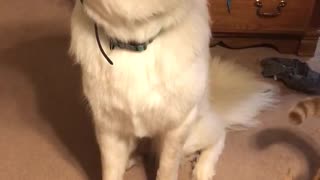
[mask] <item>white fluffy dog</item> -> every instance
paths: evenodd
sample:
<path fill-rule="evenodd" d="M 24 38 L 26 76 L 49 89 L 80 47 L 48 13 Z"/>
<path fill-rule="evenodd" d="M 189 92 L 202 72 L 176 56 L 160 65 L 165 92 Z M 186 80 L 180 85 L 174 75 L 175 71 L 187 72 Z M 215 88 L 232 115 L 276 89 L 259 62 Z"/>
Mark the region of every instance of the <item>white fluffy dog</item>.
<path fill-rule="evenodd" d="M 226 129 L 234 125 L 249 126 L 254 124 L 253 119 L 260 110 L 271 103 L 273 92 L 269 91 L 270 87 L 256 80 L 252 74 L 232 64 L 215 60 L 210 61 L 209 44 L 211 34 L 206 0 L 84 0 L 84 3 L 77 2 L 72 15 L 72 29 L 71 52 L 82 67 L 84 92 L 88 100 L 93 113 L 97 138 L 101 152 L 104 180 L 121 180 L 128 164 L 130 164 L 130 157 L 140 137 L 151 137 L 160 144 L 159 151 L 159 167 L 157 173 L 157 180 L 177 180 L 178 170 L 181 158 L 197 151 L 202 151 L 193 172 L 195 180 L 209 180 L 215 175 L 215 165 L 223 149 L 226 133 Z M 114 42 L 121 42 L 124 47 L 109 48 Z M 104 51 L 114 64 L 110 64 L 103 55 Z M 99 49 L 99 41 L 104 50 Z M 137 50 L 128 49 L 129 45 Z M 96 29 L 94 23 L 98 25 Z"/>

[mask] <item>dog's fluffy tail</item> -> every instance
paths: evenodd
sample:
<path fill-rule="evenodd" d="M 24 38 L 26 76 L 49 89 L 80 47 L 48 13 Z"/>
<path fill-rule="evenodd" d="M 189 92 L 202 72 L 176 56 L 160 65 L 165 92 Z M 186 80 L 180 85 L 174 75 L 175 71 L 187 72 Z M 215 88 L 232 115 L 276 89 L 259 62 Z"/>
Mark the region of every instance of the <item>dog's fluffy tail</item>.
<path fill-rule="evenodd" d="M 228 61 L 223 61 L 218 58 L 212 60 L 210 68 L 210 101 L 214 109 L 221 117 L 225 119 L 228 128 L 235 129 L 251 127 L 257 124 L 255 118 L 259 112 L 268 107 L 271 107 L 275 100 L 276 88 L 273 86 L 257 79 L 256 75 L 243 67 L 232 62 Z"/>

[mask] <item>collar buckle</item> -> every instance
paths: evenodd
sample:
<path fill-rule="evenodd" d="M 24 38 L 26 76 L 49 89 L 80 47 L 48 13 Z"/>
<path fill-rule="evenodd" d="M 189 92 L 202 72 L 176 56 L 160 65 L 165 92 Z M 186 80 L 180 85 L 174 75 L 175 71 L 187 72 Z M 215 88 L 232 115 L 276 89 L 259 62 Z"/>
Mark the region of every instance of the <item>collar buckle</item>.
<path fill-rule="evenodd" d="M 116 48 L 125 49 L 132 51 L 141 52 L 146 50 L 148 45 L 153 41 L 149 41 L 144 43 L 140 43 L 132 42 L 126 43 L 119 41 L 115 39 L 110 39 L 109 42 L 110 46 L 110 50 L 112 50 Z"/>

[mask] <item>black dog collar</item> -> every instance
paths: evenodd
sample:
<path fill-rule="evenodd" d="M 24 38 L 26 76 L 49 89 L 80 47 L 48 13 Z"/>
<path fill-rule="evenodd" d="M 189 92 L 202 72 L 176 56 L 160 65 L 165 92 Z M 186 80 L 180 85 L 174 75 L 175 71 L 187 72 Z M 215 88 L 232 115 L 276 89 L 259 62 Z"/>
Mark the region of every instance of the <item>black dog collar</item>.
<path fill-rule="evenodd" d="M 112 50 L 116 48 L 124 49 L 132 51 L 141 52 L 146 50 L 148 45 L 151 44 L 157 35 L 156 36 L 149 40 L 143 43 L 131 42 L 125 43 L 127 42 L 121 42 L 120 40 L 109 38 L 110 50 Z M 104 50 L 101 43 L 100 38 L 98 26 L 96 23 L 94 23 L 95 33 L 96 38 L 99 49 L 106 60 L 112 65 L 113 65 L 113 63 Z M 80 1 L 83 5 L 83 0 L 81 0 Z"/>

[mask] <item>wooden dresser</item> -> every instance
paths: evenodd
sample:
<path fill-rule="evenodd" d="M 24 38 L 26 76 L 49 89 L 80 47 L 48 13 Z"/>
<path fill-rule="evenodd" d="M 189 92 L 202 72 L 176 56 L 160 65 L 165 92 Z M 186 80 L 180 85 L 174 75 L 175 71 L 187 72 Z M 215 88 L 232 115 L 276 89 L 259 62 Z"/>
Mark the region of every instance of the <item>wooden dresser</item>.
<path fill-rule="evenodd" d="M 320 33 L 320 0 L 232 0 L 231 3 L 230 14 L 228 11 L 227 4 L 227 0 L 208 0 L 210 13 L 212 20 L 211 28 L 213 33 L 212 45 L 220 44 L 230 48 L 243 48 L 263 45 L 272 47 L 283 53 L 292 53 L 304 56 L 312 56 L 314 53 Z"/>

